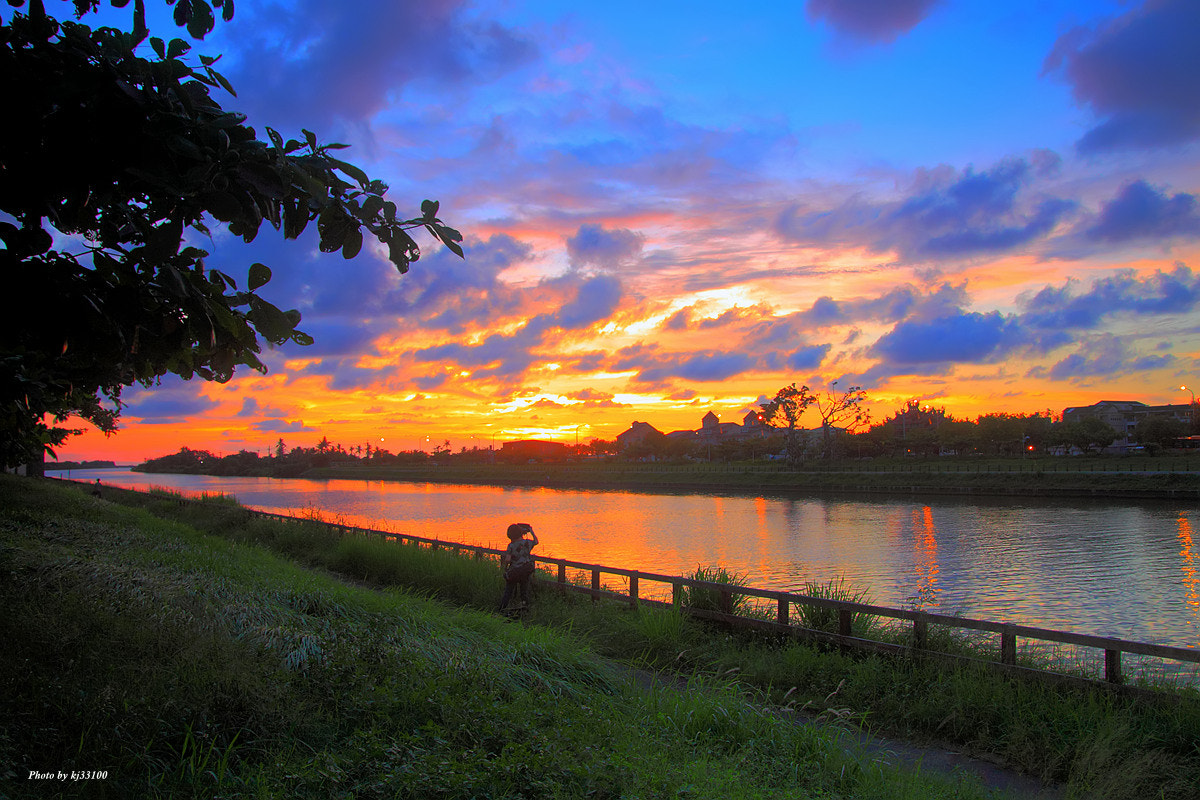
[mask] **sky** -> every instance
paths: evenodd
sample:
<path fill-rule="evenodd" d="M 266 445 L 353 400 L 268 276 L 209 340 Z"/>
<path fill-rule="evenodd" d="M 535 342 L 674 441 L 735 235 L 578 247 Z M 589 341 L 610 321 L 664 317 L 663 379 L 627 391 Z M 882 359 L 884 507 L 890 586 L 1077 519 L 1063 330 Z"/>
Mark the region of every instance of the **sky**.
<path fill-rule="evenodd" d="M 513 439 L 611 440 L 637 419 L 665 431 L 696 428 L 709 410 L 732 422 L 788 384 L 865 388 L 876 420 L 914 398 L 966 419 L 985 413 L 1053 411 L 1106 399 L 1188 403 L 1200 355 L 1200 89 L 1200 3 L 1091 0 L 819 0 L 755 3 L 394 0 L 245 2 L 192 52 L 213 55 L 239 94 L 221 102 L 249 115 L 249 125 L 351 144 L 342 154 L 391 186 L 388 197 L 415 216 L 424 198 L 439 200 L 442 219 L 464 233 L 465 260 L 427 238 L 420 261 L 401 277 L 377 246 L 351 261 L 318 252 L 314 235 L 289 242 L 265 229 L 251 246 L 218 230 L 204 243 L 209 265 L 237 276 L 261 260 L 276 276 L 261 293 L 281 307 L 299 309 L 315 344 L 267 351 L 268 375 L 245 370 L 225 385 L 165 378 L 156 387 L 127 389 L 120 433 L 108 438 L 92 430 L 64 445 L 59 458 L 103 458 L 129 463 L 191 447 L 222 453 L 337 442 L 399 450 L 486 447 Z"/>

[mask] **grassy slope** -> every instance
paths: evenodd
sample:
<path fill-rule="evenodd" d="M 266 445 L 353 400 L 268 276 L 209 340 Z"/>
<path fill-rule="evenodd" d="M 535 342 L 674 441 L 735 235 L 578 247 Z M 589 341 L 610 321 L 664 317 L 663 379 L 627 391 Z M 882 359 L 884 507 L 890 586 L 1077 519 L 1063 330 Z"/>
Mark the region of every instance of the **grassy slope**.
<path fill-rule="evenodd" d="M 45 482 L 0 476 L 0 685 L 0 795 L 140 797 L 669 797 L 829 797 L 895 798 L 982 797 L 974 788 L 862 766 L 824 735 L 781 722 L 718 686 L 704 693 L 639 692 L 612 674 L 577 638 L 541 627 L 507 625 L 492 615 L 452 608 L 408 594 L 360 588 L 296 565 L 261 548 L 204 535 L 192 527 Z M 27 779 L 30 771 L 106 770 L 108 778 L 87 783 L 36 784 Z M 301 551 L 312 546 L 300 532 L 273 530 L 273 547 Z M 237 512 L 214 506 L 206 522 Z"/>

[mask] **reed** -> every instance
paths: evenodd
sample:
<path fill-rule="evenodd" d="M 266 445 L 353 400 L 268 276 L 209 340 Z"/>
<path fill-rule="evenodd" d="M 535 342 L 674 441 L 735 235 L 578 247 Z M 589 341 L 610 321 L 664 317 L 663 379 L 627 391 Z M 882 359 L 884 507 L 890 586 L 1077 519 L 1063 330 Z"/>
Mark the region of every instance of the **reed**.
<path fill-rule="evenodd" d="M 712 588 L 684 585 L 681 602 L 684 606 L 707 611 L 726 611 L 737 614 L 745 610 L 747 603 L 746 596 L 734 594 L 730 599 L 728 608 L 724 608 L 721 590 Z M 697 566 L 696 570 L 686 577 L 694 580 L 736 586 L 746 586 L 745 575 L 731 572 L 723 566 Z"/>

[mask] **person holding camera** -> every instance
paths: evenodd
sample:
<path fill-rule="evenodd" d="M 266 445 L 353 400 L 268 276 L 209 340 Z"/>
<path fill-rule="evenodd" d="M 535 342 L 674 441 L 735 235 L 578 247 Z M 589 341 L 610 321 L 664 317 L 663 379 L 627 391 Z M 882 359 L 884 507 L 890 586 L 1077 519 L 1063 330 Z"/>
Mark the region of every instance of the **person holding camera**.
<path fill-rule="evenodd" d="M 531 550 L 540 542 L 530 525 L 526 523 L 512 523 L 506 531 L 510 541 L 501 559 L 501 565 L 505 581 L 505 586 L 500 603 L 500 611 L 504 613 L 515 592 L 519 594 L 521 602 L 528 604 L 530 597 L 530 581 L 535 568 L 535 563 Z M 531 538 L 524 538 L 527 532 Z"/>

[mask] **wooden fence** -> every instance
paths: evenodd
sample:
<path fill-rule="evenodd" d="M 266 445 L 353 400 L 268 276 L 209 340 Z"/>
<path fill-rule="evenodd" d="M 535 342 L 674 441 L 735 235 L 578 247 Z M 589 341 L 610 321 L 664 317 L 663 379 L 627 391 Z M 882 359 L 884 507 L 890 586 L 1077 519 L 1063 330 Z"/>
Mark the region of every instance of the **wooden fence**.
<path fill-rule="evenodd" d="M 675 609 L 692 616 L 769 633 L 823 642 L 844 648 L 957 662 L 981 663 L 1010 673 L 1074 684 L 1137 691 L 1128 685 L 1122 667 L 1123 654 L 1147 656 L 1172 661 L 1196 674 L 1200 659 L 1200 650 L 1141 642 L 861 603 L 587 563 L 558 558 L 535 556 L 539 569 L 534 579 L 541 588 L 589 596 L 595 601 L 614 601 L 635 608 L 642 604 Z M 1017 664 L 1019 641 L 1064 644 L 1104 653 L 1103 680 Z M 930 626 L 994 634 L 996 659 L 940 652 L 930 648 Z M 376 536 L 477 558 L 499 558 L 505 550 L 405 534 L 324 522 L 342 533 Z M 852 627 L 856 615 L 898 620 L 911 627 L 907 644 L 855 637 Z M 829 609 L 838 619 L 838 633 L 802 627 L 792 618 L 792 609 L 801 606 Z M 718 599 L 714 610 L 685 604 L 686 589 L 703 591 Z M 752 614 L 734 613 L 741 597 L 770 601 L 770 615 L 758 608 Z M 670 601 L 644 596 L 642 590 L 647 582 L 670 587 Z M 296 517 L 253 511 L 255 515 L 284 522 L 306 521 Z M 575 570 L 590 578 L 585 586 L 568 579 L 568 570 Z M 619 579 L 625 585 L 618 591 L 604 582 L 605 575 Z"/>
<path fill-rule="evenodd" d="M 1195 686 L 1200 663 L 1200 650 L 1075 633 L 826 598 L 540 556 L 534 556 L 539 568 L 535 578 L 539 587 L 589 596 L 595 601 L 615 601 L 635 608 L 642 604 L 676 609 L 683 613 L 733 626 L 826 643 L 843 648 L 928 659 L 982 664 L 1008 673 L 1064 683 L 1139 693 L 1144 690 L 1127 685 L 1122 663 L 1125 654 L 1163 659 L 1191 672 L 1191 684 Z M 1066 644 L 1103 653 L 1103 680 L 1017 664 L 1018 642 Z M 377 530 L 254 510 L 245 508 L 247 515 L 289 523 L 307 522 L 326 525 L 340 533 L 373 536 L 478 558 L 500 558 L 504 550 L 395 532 Z M 943 652 L 931 648 L 930 626 L 977 631 L 994 635 L 996 659 Z M 900 621 L 910 632 L 903 643 L 864 638 L 853 634 L 853 620 L 861 615 Z M 793 607 L 825 608 L 837 615 L 838 632 L 803 627 L 791 618 Z M 702 591 L 717 600 L 715 608 L 702 608 L 684 602 L 687 589 Z M 646 582 L 670 587 L 670 600 L 652 598 L 642 592 Z M 758 606 L 749 614 L 734 611 L 747 602 L 738 598 L 766 600 L 770 613 Z M 625 585 L 619 592 L 604 583 L 604 575 L 619 578 Z M 568 569 L 589 577 L 585 586 L 568 579 Z M 199 502 L 180 497 L 180 504 Z"/>

